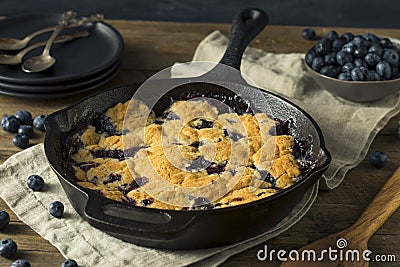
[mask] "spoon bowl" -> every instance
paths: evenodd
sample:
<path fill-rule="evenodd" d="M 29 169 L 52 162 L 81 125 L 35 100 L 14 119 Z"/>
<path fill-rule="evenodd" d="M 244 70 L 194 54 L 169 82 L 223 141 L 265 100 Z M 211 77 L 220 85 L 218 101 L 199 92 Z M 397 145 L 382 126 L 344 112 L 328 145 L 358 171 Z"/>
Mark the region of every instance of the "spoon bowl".
<path fill-rule="evenodd" d="M 53 66 L 56 62 L 55 58 L 49 55 L 40 55 L 28 59 L 28 60 L 24 62 L 22 68 L 24 71 L 29 73 L 34 72 L 40 72 L 45 70 Z"/>
<path fill-rule="evenodd" d="M 12 38 L 0 38 L 0 50 L 19 50 L 25 48 L 28 43 L 31 39 L 29 38 L 20 39 Z"/>

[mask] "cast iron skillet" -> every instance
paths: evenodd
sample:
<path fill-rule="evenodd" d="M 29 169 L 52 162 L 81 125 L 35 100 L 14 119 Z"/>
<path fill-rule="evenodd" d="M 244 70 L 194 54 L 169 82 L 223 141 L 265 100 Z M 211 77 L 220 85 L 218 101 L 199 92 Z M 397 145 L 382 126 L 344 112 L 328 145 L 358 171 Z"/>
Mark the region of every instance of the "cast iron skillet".
<path fill-rule="evenodd" d="M 182 96 L 182 89 L 186 92 L 216 93 L 220 95 L 231 94 L 229 87 L 249 92 L 261 92 L 265 97 L 259 105 L 270 105 L 274 111 L 274 115 L 282 120 L 292 118 L 297 125 L 295 133 L 297 137 L 309 137 L 312 141 L 312 152 L 317 159 L 317 166 L 296 184 L 269 197 L 246 204 L 220 209 L 181 211 L 155 209 L 128 205 L 101 196 L 95 192 L 77 185 L 74 180 L 63 167 L 63 140 L 76 121 L 94 112 L 103 112 L 108 108 L 118 103 L 129 100 L 142 83 L 135 83 L 108 90 L 89 97 L 65 109 L 52 114 L 46 120 L 45 152 L 48 159 L 71 203 L 78 213 L 92 225 L 120 239 L 137 244 L 152 247 L 171 249 L 193 249 L 214 247 L 248 239 L 269 230 L 290 214 L 306 193 L 319 179 L 330 163 L 331 157 L 325 146 L 321 130 L 312 118 L 305 112 L 293 104 L 278 96 L 246 84 L 225 82 L 221 85 L 198 82 L 182 86 L 171 93 L 176 97 Z M 255 9 L 246 9 L 241 11 L 233 22 L 230 42 L 221 63 L 240 69 L 240 63 L 243 52 L 248 43 L 262 30 L 267 23 L 268 18 L 263 11 Z M 206 74 L 212 78 L 213 70 Z M 244 104 L 239 101 L 238 106 Z M 161 108 L 162 104 L 156 107 Z"/>

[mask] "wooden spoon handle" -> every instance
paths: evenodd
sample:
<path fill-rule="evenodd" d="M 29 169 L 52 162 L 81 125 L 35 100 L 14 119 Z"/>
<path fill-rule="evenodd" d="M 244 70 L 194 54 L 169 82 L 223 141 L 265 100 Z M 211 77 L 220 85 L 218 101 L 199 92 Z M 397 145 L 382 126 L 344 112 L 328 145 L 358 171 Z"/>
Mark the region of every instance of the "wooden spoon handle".
<path fill-rule="evenodd" d="M 356 222 L 350 227 L 349 232 L 353 235 L 359 240 L 367 241 L 386 221 L 400 206 L 400 166 L 384 185 L 382 188 Z"/>

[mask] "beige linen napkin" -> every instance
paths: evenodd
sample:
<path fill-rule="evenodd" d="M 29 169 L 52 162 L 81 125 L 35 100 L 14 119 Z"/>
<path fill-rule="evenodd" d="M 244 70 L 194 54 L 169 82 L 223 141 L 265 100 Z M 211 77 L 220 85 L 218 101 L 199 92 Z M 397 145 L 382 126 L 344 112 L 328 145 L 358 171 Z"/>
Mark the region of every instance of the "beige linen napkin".
<path fill-rule="evenodd" d="M 318 184 L 307 193 L 297 209 L 277 227 L 268 232 L 249 240 L 228 246 L 203 250 L 181 251 L 170 251 L 146 248 L 124 242 L 110 236 L 92 227 L 77 214 L 70 204 L 56 176 L 52 171 L 46 160 L 42 145 L 37 145 L 10 157 L 0 168 L 0 197 L 3 198 L 20 219 L 58 248 L 65 257 L 76 259 L 81 266 L 177 266 L 195 264 L 207 266 L 219 264 L 234 254 L 261 243 L 285 231 L 304 216 L 316 198 L 318 188 Z M 291 100 L 310 113 L 322 128 L 328 148 L 334 157 L 331 166 L 325 175 L 326 181 L 325 187 L 334 188 L 341 182 L 347 170 L 355 166 L 363 159 L 372 140 L 377 133 L 399 109 L 399 96 L 393 96 L 372 104 L 357 104 L 340 99 L 321 89 L 306 75 L 302 62 L 303 54 L 274 54 L 247 48 L 242 65 L 242 71 L 252 79 L 258 86 L 275 92 Z M 192 60 L 218 62 L 226 48 L 227 38 L 219 32 L 213 32 L 200 43 Z M 26 178 L 32 174 L 38 174 L 44 177 L 47 184 L 43 192 L 31 192 L 26 185 Z M 55 200 L 60 200 L 65 204 L 66 212 L 62 219 L 53 218 L 48 213 L 48 205 Z M 182 74 L 175 67 L 172 74 L 177 77 Z"/>
<path fill-rule="evenodd" d="M 265 241 L 283 232 L 303 217 L 317 196 L 317 184 L 308 192 L 299 204 L 298 208 L 293 211 L 290 217 L 282 221 L 280 225 L 261 235 L 243 242 L 222 247 L 201 250 L 173 251 L 147 248 L 124 242 L 106 234 L 90 225 L 78 215 L 71 205 L 58 180 L 47 161 L 44 152 L 43 145 L 40 144 L 12 156 L 0 168 L 0 195 L 21 220 L 59 249 L 66 258 L 76 259 L 80 266 L 103 266 L 107 267 L 116 266 L 154 266 L 171 267 L 195 264 L 206 266 L 216 265 L 226 260 L 231 256 Z M 45 179 L 46 185 L 42 192 L 34 192 L 27 187 L 26 183 L 27 177 L 32 174 L 39 174 Z M 62 219 L 53 218 L 48 211 L 49 204 L 57 199 L 65 204 L 65 212 Z M 7 227 L 13 227 L 12 223 Z"/>
<path fill-rule="evenodd" d="M 390 118 L 394 116 L 399 112 L 400 102 L 399 94 L 390 96 L 380 101 L 372 103 L 359 103 L 351 102 L 335 96 L 319 87 L 307 74 L 303 62 L 304 54 L 300 53 L 281 54 L 269 53 L 249 47 L 246 50 L 242 60 L 241 71 L 259 87 L 278 94 L 298 105 L 314 118 L 322 130 L 325 139 L 326 145 L 332 156 L 332 162 L 325 174 L 320 186 L 321 189 L 333 189 L 341 183 L 347 171 L 356 166 L 364 159 L 371 143 L 379 131 L 386 125 Z M 221 59 L 226 47 L 228 38 L 218 31 L 214 31 L 201 42 L 194 55 L 192 61 L 204 61 L 217 62 Z M 172 70 L 173 76 L 180 76 L 188 71 L 182 65 L 176 65 Z"/>

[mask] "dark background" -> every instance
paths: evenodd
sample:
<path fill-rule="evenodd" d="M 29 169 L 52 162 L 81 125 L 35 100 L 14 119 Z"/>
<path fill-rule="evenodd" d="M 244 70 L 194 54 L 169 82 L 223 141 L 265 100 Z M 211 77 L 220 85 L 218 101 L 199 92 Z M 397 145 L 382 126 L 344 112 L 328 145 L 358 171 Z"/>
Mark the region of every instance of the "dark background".
<path fill-rule="evenodd" d="M 380 0 L 327 0 L 255 0 L 251 1 L 235 0 L 157 0 L 49 0 L 0 0 L 0 15 L 14 15 L 23 13 L 52 12 L 61 12 L 71 8 L 83 15 L 99 12 L 105 14 L 106 18 L 113 19 L 154 20 L 179 21 L 210 22 L 230 22 L 233 16 L 243 7 L 257 7 L 265 9 L 270 17 L 270 24 L 283 25 L 337 26 L 360 27 L 373 27 L 400 28 L 400 1 Z"/>

